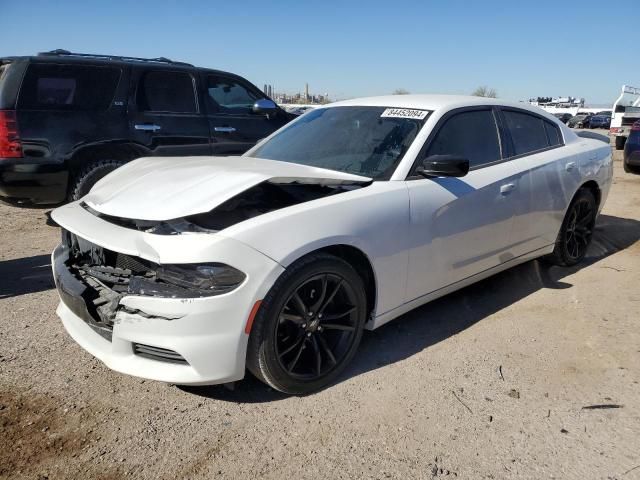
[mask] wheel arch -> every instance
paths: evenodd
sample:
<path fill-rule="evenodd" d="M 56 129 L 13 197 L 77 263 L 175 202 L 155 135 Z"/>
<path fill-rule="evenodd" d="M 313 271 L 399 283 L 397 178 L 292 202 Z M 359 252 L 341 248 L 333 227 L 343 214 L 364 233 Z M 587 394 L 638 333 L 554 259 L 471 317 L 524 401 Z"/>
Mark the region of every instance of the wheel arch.
<path fill-rule="evenodd" d="M 327 253 L 345 261 L 353 267 L 362 279 L 365 286 L 365 291 L 367 299 L 367 314 L 369 318 L 375 310 L 377 299 L 377 281 L 376 274 L 369 256 L 361 249 L 352 245 L 339 243 L 330 245 L 323 246 L 314 250 L 309 251 L 287 263 L 289 265 L 302 259 L 310 255 L 318 253 Z"/>
<path fill-rule="evenodd" d="M 105 160 L 129 161 L 149 154 L 148 150 L 141 145 L 129 142 L 106 142 L 87 145 L 82 146 L 74 151 L 66 163 L 72 175 L 92 161 Z"/>
<path fill-rule="evenodd" d="M 594 180 L 588 180 L 580 185 L 580 186 L 572 198 L 573 199 L 579 190 L 583 189 L 587 189 L 593 194 L 596 201 L 596 209 L 598 210 L 600 206 L 602 197 L 602 193 L 599 184 Z"/>

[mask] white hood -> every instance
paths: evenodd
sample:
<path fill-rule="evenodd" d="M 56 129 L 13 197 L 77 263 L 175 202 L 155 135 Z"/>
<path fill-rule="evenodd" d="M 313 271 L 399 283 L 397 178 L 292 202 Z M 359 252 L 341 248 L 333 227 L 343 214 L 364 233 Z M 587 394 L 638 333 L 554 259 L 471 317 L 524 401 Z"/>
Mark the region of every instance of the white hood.
<path fill-rule="evenodd" d="M 82 200 L 95 211 L 108 215 L 141 220 L 167 220 L 210 211 L 227 200 L 256 185 L 265 181 L 276 183 L 307 183 L 330 184 L 361 182 L 370 182 L 370 178 L 331 170 L 291 163 L 247 157 L 154 157 L 142 158 L 129 163 L 100 180 Z"/>

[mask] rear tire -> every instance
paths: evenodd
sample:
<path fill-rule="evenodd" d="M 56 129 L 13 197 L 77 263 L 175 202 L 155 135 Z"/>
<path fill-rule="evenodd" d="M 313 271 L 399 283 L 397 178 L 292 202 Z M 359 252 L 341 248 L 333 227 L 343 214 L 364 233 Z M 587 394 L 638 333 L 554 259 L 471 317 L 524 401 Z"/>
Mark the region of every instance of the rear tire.
<path fill-rule="evenodd" d="M 620 136 L 616 136 L 615 139 L 615 146 L 616 150 L 623 150 L 626 142 L 626 137 Z"/>
<path fill-rule="evenodd" d="M 75 177 L 69 193 L 69 200 L 72 201 L 78 200 L 86 195 L 95 184 L 96 183 L 105 176 L 124 164 L 125 162 L 117 160 L 102 160 L 93 163 L 83 168 Z"/>
<path fill-rule="evenodd" d="M 332 383 L 348 365 L 355 354 L 361 339 L 367 312 L 365 287 L 361 278 L 351 265 L 338 257 L 324 253 L 316 253 L 303 258 L 290 266 L 277 280 L 261 304 L 250 334 L 247 356 L 247 368 L 258 378 L 275 389 L 288 394 L 303 395 L 322 389 Z"/>
<path fill-rule="evenodd" d="M 555 265 L 564 266 L 573 266 L 580 262 L 584 257 L 591 242 L 597 210 L 596 201 L 592 192 L 586 188 L 582 188 L 575 195 L 568 209 L 560 229 L 553 252 L 544 259 Z"/>

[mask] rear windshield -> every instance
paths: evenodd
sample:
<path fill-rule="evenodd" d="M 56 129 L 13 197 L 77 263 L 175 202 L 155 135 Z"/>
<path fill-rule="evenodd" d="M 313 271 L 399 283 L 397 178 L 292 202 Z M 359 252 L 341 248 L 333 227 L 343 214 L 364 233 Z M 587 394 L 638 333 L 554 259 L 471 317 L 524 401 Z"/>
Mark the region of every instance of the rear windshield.
<path fill-rule="evenodd" d="M 83 111 L 98 111 L 108 109 L 114 96 L 121 73 L 120 68 L 108 67 L 54 64 L 30 64 L 22 85 L 18 104 L 20 109 L 45 110 Z"/>

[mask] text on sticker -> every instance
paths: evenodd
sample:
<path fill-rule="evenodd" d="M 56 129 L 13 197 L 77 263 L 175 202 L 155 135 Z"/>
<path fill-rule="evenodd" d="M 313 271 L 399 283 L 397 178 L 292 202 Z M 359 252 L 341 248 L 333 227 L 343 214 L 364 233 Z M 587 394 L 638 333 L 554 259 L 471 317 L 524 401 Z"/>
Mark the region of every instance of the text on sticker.
<path fill-rule="evenodd" d="M 398 108 L 387 108 L 381 115 L 381 117 L 402 118 L 406 118 L 417 119 L 421 120 L 425 118 L 429 112 L 425 110 L 412 109 Z"/>

